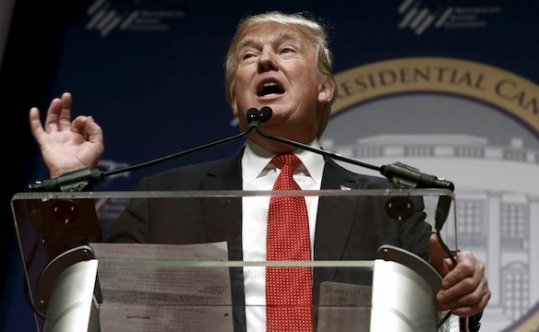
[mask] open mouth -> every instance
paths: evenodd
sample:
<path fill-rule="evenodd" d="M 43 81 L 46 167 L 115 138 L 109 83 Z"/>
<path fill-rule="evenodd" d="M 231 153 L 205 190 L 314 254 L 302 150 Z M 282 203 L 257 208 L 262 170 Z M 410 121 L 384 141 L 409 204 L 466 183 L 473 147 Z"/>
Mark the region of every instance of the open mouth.
<path fill-rule="evenodd" d="M 257 96 L 261 97 L 273 94 L 282 94 L 286 91 L 275 82 L 268 82 L 266 83 L 265 83 L 258 89 Z"/>

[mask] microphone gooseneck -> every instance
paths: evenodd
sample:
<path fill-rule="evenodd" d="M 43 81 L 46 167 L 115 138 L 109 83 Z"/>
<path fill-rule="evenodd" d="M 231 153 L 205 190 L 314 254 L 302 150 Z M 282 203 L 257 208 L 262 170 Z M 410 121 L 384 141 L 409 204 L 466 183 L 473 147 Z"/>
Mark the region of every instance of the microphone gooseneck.
<path fill-rule="evenodd" d="M 269 109 L 269 117 L 267 114 L 268 110 L 261 112 L 255 108 L 251 108 L 246 112 L 247 121 L 251 124 L 246 130 L 235 135 L 186 150 L 141 163 L 104 172 L 96 168 L 85 168 L 66 173 L 56 178 L 45 180 L 38 180 L 26 186 L 25 191 L 30 192 L 47 192 L 51 191 L 74 192 L 87 190 L 92 188 L 92 186 L 100 182 L 105 178 L 111 175 L 122 173 L 150 166 L 175 158 L 199 151 L 236 140 L 246 135 L 261 123 L 267 121 L 271 115 L 271 109 Z"/>
<path fill-rule="evenodd" d="M 362 162 L 351 158 L 346 157 L 336 153 L 314 148 L 299 142 L 280 137 L 274 136 L 266 133 L 257 126 L 255 129 L 261 135 L 272 140 L 326 156 L 355 165 L 373 170 L 378 171 L 383 175 L 398 188 L 402 189 L 425 188 L 433 188 L 454 190 L 454 186 L 452 182 L 438 177 L 420 172 L 418 169 L 399 162 L 389 165 L 384 165 L 380 167 Z M 259 111 L 258 120 L 261 122 L 266 122 L 271 118 L 272 110 L 269 106 L 265 106 Z"/>
<path fill-rule="evenodd" d="M 255 129 L 260 135 L 267 138 L 281 143 L 313 152 L 319 154 L 326 156 L 349 163 L 374 170 L 380 170 L 380 168 L 376 166 L 368 164 L 352 159 L 343 156 L 336 153 L 331 152 L 314 148 L 308 145 L 299 142 L 276 136 L 271 135 L 266 133 L 257 126 L 256 125 Z M 273 113 L 272 109 L 268 106 L 264 106 L 258 112 L 259 114 L 257 118 L 260 122 L 264 123 L 268 121 L 271 117 Z"/>
<path fill-rule="evenodd" d="M 257 126 L 254 129 L 262 136 L 272 140 L 306 150 L 352 164 L 378 171 L 390 181 L 396 188 L 403 189 L 425 188 L 436 189 L 446 189 L 454 191 L 454 186 L 452 182 L 438 177 L 420 172 L 418 169 L 399 162 L 388 165 L 384 165 L 380 167 L 361 162 L 335 153 L 319 149 L 291 140 L 271 135 L 266 133 Z M 447 196 L 440 196 L 436 212 L 436 217 L 435 228 L 437 237 L 443 249 L 455 265 L 457 264 L 452 252 L 447 246 L 441 237 L 440 233 L 448 215 L 452 200 Z M 265 106 L 260 111 L 259 119 L 264 117 L 264 122 L 268 121 L 272 114 L 271 107 Z"/>

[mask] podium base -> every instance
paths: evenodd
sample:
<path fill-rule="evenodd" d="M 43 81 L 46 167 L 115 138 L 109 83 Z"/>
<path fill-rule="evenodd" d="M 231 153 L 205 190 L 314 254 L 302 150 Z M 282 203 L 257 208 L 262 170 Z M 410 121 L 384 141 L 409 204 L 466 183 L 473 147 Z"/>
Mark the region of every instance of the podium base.
<path fill-rule="evenodd" d="M 44 332 L 71 332 L 75 331 L 100 332 L 99 315 L 99 308 L 94 297 L 94 290 L 96 283 L 98 261 L 94 259 L 76 263 L 65 270 L 54 283 L 54 289 L 48 306 L 47 315 L 44 328 Z"/>
<path fill-rule="evenodd" d="M 436 299 L 436 294 L 440 288 L 442 278 L 432 266 L 416 255 L 397 247 L 389 246 L 382 246 L 379 251 L 381 259 L 376 259 L 374 263 L 372 303 L 370 332 L 384 332 L 388 331 L 411 332 L 433 332 L 437 330 L 437 321 L 439 308 Z"/>

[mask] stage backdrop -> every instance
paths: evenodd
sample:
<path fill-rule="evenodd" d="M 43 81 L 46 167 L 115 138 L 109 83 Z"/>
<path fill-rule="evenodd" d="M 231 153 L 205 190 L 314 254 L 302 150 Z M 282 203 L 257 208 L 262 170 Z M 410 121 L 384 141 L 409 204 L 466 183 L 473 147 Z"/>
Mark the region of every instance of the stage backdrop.
<path fill-rule="evenodd" d="M 458 240 L 460 249 L 473 251 L 486 266 L 492 298 L 484 313 L 482 331 L 537 331 L 539 327 L 539 37 L 536 27 L 539 2 L 490 0 L 435 1 L 421 0 L 301 2 L 210 1 L 155 1 L 71 0 L 63 9 L 64 26 L 52 36 L 54 57 L 46 85 L 33 87 L 35 100 L 23 100 L 46 111 L 49 100 L 68 90 L 74 95 L 73 115 L 92 114 L 105 132 L 106 150 L 100 166 L 104 171 L 135 164 L 184 150 L 238 133 L 238 128 L 224 97 L 223 60 L 236 25 L 242 16 L 268 10 L 307 11 L 328 22 L 339 93 L 322 145 L 326 149 L 378 166 L 399 161 L 454 182 L 456 187 Z M 141 176 L 173 167 L 233 154 L 243 141 L 238 141 L 147 168 L 110 177 L 98 185 L 97 190 L 132 190 Z M 11 274 L 2 312 L 6 315 L 6 331 L 29 331 L 33 323 L 31 312 L 23 301 L 21 262 L 12 259 L 7 264 Z M 49 177 L 34 147 L 30 152 L 30 171 L 25 180 L 29 182 Z M 122 202 L 103 202 L 98 211 L 103 217 L 114 218 Z M 15 9 L 15 19 L 34 9 L 29 6 Z M 373 172 L 346 165 L 360 172 Z"/>

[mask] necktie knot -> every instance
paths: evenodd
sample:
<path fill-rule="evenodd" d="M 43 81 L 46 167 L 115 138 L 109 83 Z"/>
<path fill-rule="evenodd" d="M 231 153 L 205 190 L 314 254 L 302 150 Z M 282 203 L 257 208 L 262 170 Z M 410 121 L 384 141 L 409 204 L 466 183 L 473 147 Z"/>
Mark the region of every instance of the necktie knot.
<path fill-rule="evenodd" d="M 282 154 L 274 157 L 271 161 L 271 163 L 280 169 L 284 167 L 284 166 L 288 166 L 290 167 L 292 172 L 300 165 L 301 165 L 301 161 L 296 155 L 292 154 Z"/>
<path fill-rule="evenodd" d="M 274 185 L 273 190 L 301 190 L 300 186 L 294 181 L 293 176 L 294 171 L 301 163 L 299 158 L 293 154 L 283 154 L 277 156 L 272 159 L 271 163 L 281 170 L 281 172 L 278 177 Z"/>

